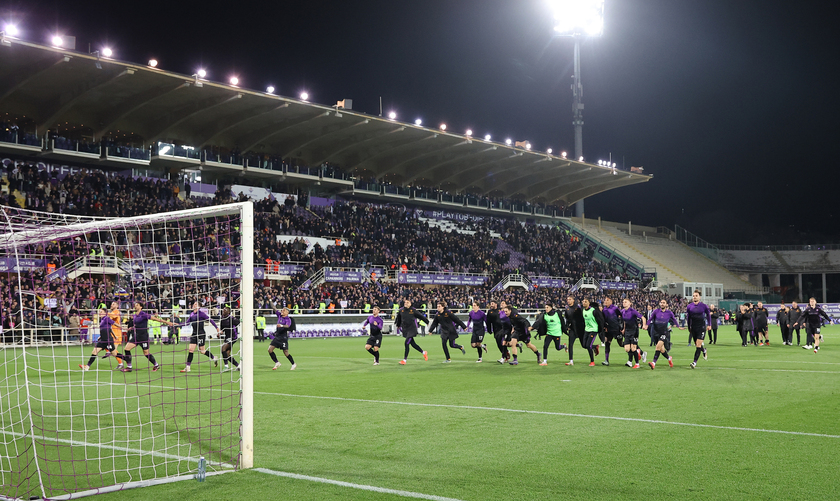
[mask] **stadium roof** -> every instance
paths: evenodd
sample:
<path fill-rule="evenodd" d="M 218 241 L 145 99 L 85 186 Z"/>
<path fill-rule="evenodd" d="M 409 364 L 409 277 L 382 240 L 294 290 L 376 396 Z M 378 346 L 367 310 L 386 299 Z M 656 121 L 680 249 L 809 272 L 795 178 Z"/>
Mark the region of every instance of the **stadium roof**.
<path fill-rule="evenodd" d="M 354 174 L 405 185 L 417 184 L 455 191 L 468 190 L 490 196 L 514 198 L 518 196 L 530 201 L 569 204 L 597 193 L 650 180 L 650 176 L 569 160 L 553 155 L 337 108 L 206 80 L 136 64 L 11 39 L 11 46 L 0 46 L 0 112 L 34 120 L 39 136 L 56 127 L 80 126 L 97 140 L 105 136 L 128 136 L 149 145 L 162 140 L 201 148 L 212 146 L 300 161 L 308 166 L 331 162 Z"/>

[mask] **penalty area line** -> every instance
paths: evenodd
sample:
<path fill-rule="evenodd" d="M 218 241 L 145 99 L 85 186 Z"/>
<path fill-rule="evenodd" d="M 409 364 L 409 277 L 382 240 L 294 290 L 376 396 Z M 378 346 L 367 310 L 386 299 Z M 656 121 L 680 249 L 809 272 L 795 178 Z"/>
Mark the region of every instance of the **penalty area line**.
<path fill-rule="evenodd" d="M 487 411 L 542 415 L 597 419 L 657 424 L 738 431 L 791 435 L 840 439 L 839 435 L 767 429 L 714 425 L 698 423 L 675 422 L 662 420 L 655 420 L 615 416 L 606 416 L 544 411 L 461 405 L 389 401 L 322 396 L 289 394 L 283 393 L 261 392 L 255 391 L 254 394 L 269 395 L 285 397 L 303 398 L 368 403 L 456 409 L 473 410 L 483 410 Z"/>
<path fill-rule="evenodd" d="M 315 482 L 362 490 L 411 498 L 422 499 L 433 501 L 461 501 L 457 499 L 420 493 L 385 488 L 367 485 L 357 484 L 324 478 L 285 472 L 276 471 L 263 468 L 254 468 L 254 471 L 266 474 L 282 477 Z"/>

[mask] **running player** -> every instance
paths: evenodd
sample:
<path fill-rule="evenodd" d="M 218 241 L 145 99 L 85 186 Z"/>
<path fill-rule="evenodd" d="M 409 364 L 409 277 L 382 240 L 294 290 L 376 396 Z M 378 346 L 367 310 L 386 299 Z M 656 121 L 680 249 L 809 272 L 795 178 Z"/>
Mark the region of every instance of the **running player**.
<path fill-rule="evenodd" d="M 490 308 L 487 313 L 486 325 L 489 333 L 493 334 L 496 343 L 502 357 L 496 362 L 503 364 L 510 358 L 509 351 L 505 341 L 504 328 L 503 323 L 501 318 L 504 312 L 500 311 L 496 301 L 490 301 Z"/>
<path fill-rule="evenodd" d="M 584 343 L 590 357 L 590 368 L 595 366 L 594 356 L 599 354 L 598 337 L 598 333 L 603 331 L 604 327 L 604 318 L 600 310 L 597 306 L 593 306 L 588 298 L 584 298 L 582 302 L 582 312 L 584 320 Z"/>
<path fill-rule="evenodd" d="M 437 313 L 429 328 L 429 333 L 433 332 L 435 327 L 439 325 L 441 329 L 440 333 L 442 345 L 445 357 L 444 363 L 450 363 L 451 359 L 448 347 L 459 349 L 465 356 L 466 352 L 464 347 L 455 343 L 458 337 L 459 337 L 456 326 L 466 329 L 466 325 L 454 314 L 447 308 L 443 302 L 438 302 L 437 307 Z"/>
<path fill-rule="evenodd" d="M 379 316 L 380 310 L 379 306 L 373 306 L 372 313 L 365 321 L 362 327 L 370 325 L 370 334 L 366 342 L 365 349 L 367 351 L 373 356 L 375 360 L 373 365 L 379 365 L 379 351 L 381 347 L 382 339 L 382 330 L 384 326 L 384 320 Z"/>
<path fill-rule="evenodd" d="M 482 342 L 485 334 L 485 324 L 487 320 L 486 314 L 480 309 L 480 305 L 474 301 L 472 305 L 472 309 L 468 316 L 467 327 L 468 328 L 472 327 L 471 347 L 475 348 L 478 353 L 478 358 L 477 363 L 482 362 L 483 354 L 487 352 L 487 346 Z"/>
<path fill-rule="evenodd" d="M 547 358 L 550 346 L 554 344 L 555 349 L 558 351 L 565 349 L 565 345 L 561 344 L 561 337 L 565 327 L 564 317 L 555 309 L 553 303 L 545 303 L 545 313 L 538 317 L 534 327 L 529 328 L 532 330 L 537 330 L 538 336 L 545 336 L 541 366 L 547 366 Z"/>
<path fill-rule="evenodd" d="M 205 346 L 206 342 L 205 323 L 208 320 L 218 332 L 219 327 L 205 312 L 200 310 L 199 304 L 196 300 L 193 305 L 193 311 L 186 322 L 192 327 L 192 331 L 185 368 L 180 371 L 182 373 L 187 373 L 191 371 L 191 365 L 196 347 L 198 347 L 200 353 L 205 355 L 214 362 L 214 367 L 218 367 L 218 361 L 210 351 Z"/>
<path fill-rule="evenodd" d="M 238 329 L 240 322 L 232 313 L 230 307 L 225 307 L 222 312 L 222 317 L 220 321 L 221 335 L 224 341 L 221 349 L 223 362 L 224 366 L 222 372 L 226 372 L 230 370 L 229 365 L 232 364 L 235 371 L 239 371 L 239 364 L 232 355 L 232 349 L 234 344 L 238 341 L 239 333 Z"/>
<path fill-rule="evenodd" d="M 623 298 L 623 308 L 621 311 L 622 320 L 624 325 L 623 335 L 625 352 L 628 353 L 628 361 L 626 365 L 635 369 L 640 368 L 639 361 L 646 362 L 646 353 L 640 350 L 638 345 L 639 329 L 640 323 L 643 330 L 647 328 L 645 317 L 632 307 L 632 302 L 627 298 Z"/>
<path fill-rule="evenodd" d="M 620 348 L 623 344 L 618 340 L 622 337 L 623 325 L 623 321 L 619 307 L 613 303 L 612 299 L 608 297 L 604 299 L 604 307 L 602 312 L 604 317 L 605 329 L 605 359 L 601 365 L 610 366 L 609 360 L 612 340 L 615 339 Z"/>
<path fill-rule="evenodd" d="M 281 349 L 288 360 L 292 364 L 290 370 L 296 370 L 296 364 L 292 355 L 291 357 L 288 349 L 289 343 L 288 337 L 290 332 L 296 331 L 296 323 L 294 319 L 289 316 L 289 309 L 285 307 L 280 310 L 278 317 L 276 331 L 268 349 L 268 353 L 275 364 L 272 370 L 277 370 L 281 365 L 274 352 L 277 348 Z"/>
<path fill-rule="evenodd" d="M 84 371 L 88 371 L 96 359 L 97 354 L 104 349 L 111 356 L 116 356 L 115 347 L 113 340 L 112 327 L 114 322 L 106 310 L 103 308 L 98 310 L 98 314 L 100 319 L 100 334 L 97 343 L 94 347 L 87 364 L 80 364 L 79 367 Z"/>
<path fill-rule="evenodd" d="M 421 348 L 413 339 L 418 335 L 416 320 L 428 321 L 427 317 L 414 308 L 410 299 L 405 299 L 403 308 L 398 311 L 395 320 L 395 325 L 397 325 L 397 334 L 401 331 L 405 341 L 404 357 L 399 363 L 402 365 L 406 365 L 409 352 L 411 347 L 422 353 L 424 360 L 428 360 L 428 353 Z"/>
<path fill-rule="evenodd" d="M 688 328 L 696 348 L 693 362 L 689 365 L 692 369 L 696 368 L 697 362 L 702 353 L 704 360 L 707 359 L 707 351 L 704 345 L 704 341 L 707 331 L 711 330 L 710 308 L 699 300 L 701 293 L 698 289 L 693 292 L 692 301 L 687 306 L 687 315 Z"/>
<path fill-rule="evenodd" d="M 818 352 L 820 348 L 820 342 L 822 337 L 820 333 L 822 323 L 821 316 L 829 323 L 831 319 L 817 303 L 814 297 L 809 298 L 809 305 L 802 311 L 802 315 L 798 321 L 798 326 L 806 328 L 806 344 L 805 349 L 814 349 L 814 353 Z"/>
<path fill-rule="evenodd" d="M 565 365 L 574 365 L 573 356 L 574 345 L 576 340 L 580 339 L 581 347 L 585 348 L 583 339 L 585 332 L 584 320 L 580 306 L 576 302 L 574 296 L 567 296 L 567 305 L 565 308 L 564 314 L 566 321 L 567 334 L 569 338 L 568 345 L 569 362 Z"/>
<path fill-rule="evenodd" d="M 129 330 L 129 338 L 125 348 L 123 358 L 127 367 L 120 369 L 125 372 L 132 372 L 132 356 L 131 352 L 136 346 L 140 346 L 144 355 L 152 365 L 152 370 L 156 371 L 160 369 L 160 365 L 156 361 L 154 357 L 149 350 L 149 321 L 153 321 L 171 326 L 175 324 L 144 311 L 141 302 L 134 302 L 135 313 L 131 319 L 133 325 Z"/>
<path fill-rule="evenodd" d="M 763 346 L 765 344 L 769 346 L 769 339 L 768 334 L 769 322 L 768 324 L 769 311 L 764 307 L 762 302 L 759 300 L 754 312 L 754 321 L 756 334 L 759 339 L 759 346 Z"/>
<path fill-rule="evenodd" d="M 518 365 L 518 361 L 517 357 L 518 353 L 518 343 L 521 341 L 536 354 L 538 364 L 541 363 L 541 356 L 537 347 L 530 342 L 531 338 L 529 331 L 530 324 L 526 318 L 520 315 L 516 309 L 506 305 L 504 310 L 511 323 L 512 328 L 511 337 L 509 344 L 512 348 L 513 360 L 508 363 L 511 365 Z"/>
<path fill-rule="evenodd" d="M 677 326 L 682 331 L 686 327 L 679 327 L 678 322 L 672 311 L 668 310 L 668 303 L 666 299 L 660 299 L 659 308 L 653 310 L 650 316 L 649 331 L 656 342 L 656 351 L 654 355 L 653 361 L 648 363 L 651 369 L 655 369 L 660 353 L 665 356 L 668 361 L 670 367 L 673 367 L 672 357 L 667 353 L 670 349 L 671 345 L 669 325 Z"/>

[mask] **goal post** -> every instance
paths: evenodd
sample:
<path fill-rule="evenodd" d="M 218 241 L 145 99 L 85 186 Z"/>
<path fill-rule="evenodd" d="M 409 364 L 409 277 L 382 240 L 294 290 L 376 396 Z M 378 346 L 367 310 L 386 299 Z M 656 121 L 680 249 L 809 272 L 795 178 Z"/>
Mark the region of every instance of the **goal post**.
<path fill-rule="evenodd" d="M 73 499 L 89 495 L 194 478 L 202 458 L 208 476 L 253 467 L 253 390 L 254 274 L 264 271 L 254 266 L 254 207 L 247 202 L 120 218 L 100 218 L 39 212 L 0 206 L 0 499 Z"/>

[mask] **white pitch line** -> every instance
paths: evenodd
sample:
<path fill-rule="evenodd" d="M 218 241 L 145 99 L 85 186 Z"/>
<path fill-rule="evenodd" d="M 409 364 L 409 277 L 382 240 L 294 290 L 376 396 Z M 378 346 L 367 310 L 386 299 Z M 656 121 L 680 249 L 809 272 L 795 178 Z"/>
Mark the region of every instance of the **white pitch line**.
<path fill-rule="evenodd" d="M 288 394 L 284 393 L 258 392 L 254 391 L 255 394 L 269 395 L 287 397 L 332 400 L 354 402 L 384 404 L 425 407 L 492 411 L 502 412 L 557 416 L 610 420 L 693 427 L 740 431 L 819 437 L 840 439 L 840 435 L 813 433 L 779 430 L 724 426 L 695 423 L 676 422 L 660 420 L 654 420 L 613 416 L 605 416 L 543 411 L 476 406 L 468 406 L 448 404 L 439 404 L 359 399 L 340 397 Z"/>
<path fill-rule="evenodd" d="M 74 440 L 50 437 L 38 436 L 34 439 L 60 443 L 77 446 L 92 447 L 129 453 L 134 453 L 158 457 L 183 461 L 188 461 L 198 463 L 199 458 L 193 458 L 164 453 L 161 452 L 127 448 L 118 446 L 78 441 Z M 0 433 L 19 438 L 30 438 L 30 435 L 11 431 L 0 430 Z M 220 463 L 221 467 L 234 468 L 236 466 L 225 463 Z"/>
<path fill-rule="evenodd" d="M 457 499 L 427 494 L 385 488 L 367 485 L 356 484 L 324 478 L 286 472 L 282 472 L 261 468 L 254 468 L 255 471 L 271 475 L 328 484 L 339 486 L 387 494 L 391 494 L 403 497 L 422 499 L 433 501 L 461 501 Z"/>
<path fill-rule="evenodd" d="M 840 363 L 822 362 L 797 361 L 795 360 L 780 360 L 776 361 L 764 360 L 736 360 L 733 362 L 744 362 L 767 363 L 783 363 L 806 364 L 829 365 L 840 365 Z"/>

